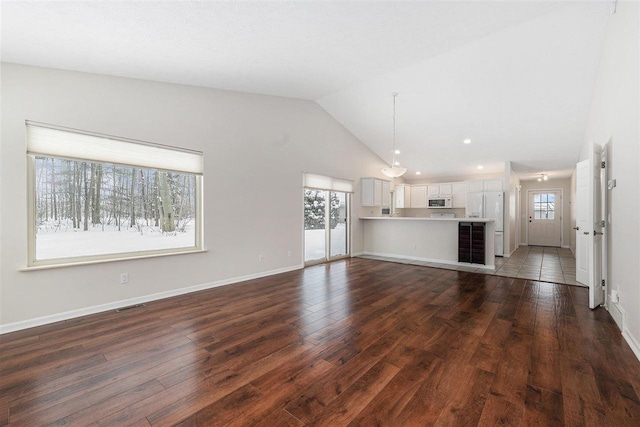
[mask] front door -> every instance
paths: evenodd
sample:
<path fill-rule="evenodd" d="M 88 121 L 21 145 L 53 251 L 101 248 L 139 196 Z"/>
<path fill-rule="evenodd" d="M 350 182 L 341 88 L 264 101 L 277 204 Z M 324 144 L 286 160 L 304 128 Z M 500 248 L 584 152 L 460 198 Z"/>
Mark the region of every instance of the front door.
<path fill-rule="evenodd" d="M 528 214 L 529 219 L 528 226 L 528 244 L 535 246 L 547 246 L 560 247 L 562 243 L 561 238 L 561 215 L 562 197 L 560 191 L 544 190 L 532 191 L 529 193 Z"/>

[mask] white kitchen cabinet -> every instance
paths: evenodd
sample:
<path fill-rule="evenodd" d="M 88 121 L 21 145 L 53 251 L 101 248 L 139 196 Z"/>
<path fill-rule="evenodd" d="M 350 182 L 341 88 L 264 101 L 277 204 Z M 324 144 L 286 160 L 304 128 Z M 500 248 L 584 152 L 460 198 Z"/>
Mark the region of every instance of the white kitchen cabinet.
<path fill-rule="evenodd" d="M 381 205 L 385 207 L 390 207 L 391 203 L 390 181 L 382 181 L 382 194 L 381 192 L 382 200 Z"/>
<path fill-rule="evenodd" d="M 411 196 L 410 205 L 411 208 L 427 208 L 427 185 L 412 185 L 410 192 Z"/>
<path fill-rule="evenodd" d="M 442 197 L 444 196 L 449 197 L 453 195 L 453 191 L 452 186 L 454 184 L 448 183 L 444 183 L 446 184 L 439 184 L 439 191 L 438 196 Z"/>
<path fill-rule="evenodd" d="M 492 180 L 476 180 L 467 182 L 468 186 L 468 192 L 498 192 L 503 191 L 503 181 L 499 179 L 494 179 Z"/>
<path fill-rule="evenodd" d="M 493 180 L 485 180 L 484 183 L 484 191 L 487 192 L 498 192 L 503 191 L 503 180 L 497 179 Z"/>
<path fill-rule="evenodd" d="M 472 193 L 475 192 L 483 192 L 484 190 L 483 181 L 481 180 L 475 180 L 473 181 L 469 181 L 467 182 L 468 186 L 468 192 Z"/>
<path fill-rule="evenodd" d="M 411 204 L 411 186 L 407 184 L 397 184 L 394 188 L 394 195 L 395 207 L 396 209 L 401 208 L 409 208 Z"/>
<path fill-rule="evenodd" d="M 452 188 L 452 208 L 466 208 L 467 183 L 463 182 L 455 183 L 451 184 Z"/>
<path fill-rule="evenodd" d="M 381 206 L 382 202 L 382 181 L 380 180 L 374 179 L 374 186 L 373 201 L 373 205 L 376 206 Z"/>
<path fill-rule="evenodd" d="M 440 188 L 439 184 L 431 184 L 427 185 L 427 196 L 430 197 L 437 197 L 439 194 Z"/>
<path fill-rule="evenodd" d="M 452 183 L 445 183 L 443 184 L 427 184 L 427 197 L 452 197 Z"/>
<path fill-rule="evenodd" d="M 375 178 L 361 178 L 361 206 L 390 206 L 390 183 L 391 182 Z"/>

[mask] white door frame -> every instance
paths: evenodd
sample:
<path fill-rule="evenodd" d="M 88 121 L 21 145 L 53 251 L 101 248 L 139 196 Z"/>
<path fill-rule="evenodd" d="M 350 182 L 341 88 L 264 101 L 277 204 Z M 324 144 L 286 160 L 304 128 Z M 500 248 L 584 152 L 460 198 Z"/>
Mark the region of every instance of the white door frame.
<path fill-rule="evenodd" d="M 563 234 L 564 232 L 564 214 L 563 210 L 564 204 L 564 197 L 562 188 L 545 188 L 541 189 L 531 189 L 527 190 L 526 197 L 527 202 L 526 219 L 526 241 L 527 246 L 530 246 L 529 239 L 529 222 L 528 217 L 530 210 L 530 193 L 557 192 L 559 192 L 562 202 L 560 205 L 560 247 L 562 248 L 564 244 Z"/>
<path fill-rule="evenodd" d="M 601 190 L 600 194 L 601 210 L 601 219 L 605 225 L 599 230 L 603 233 L 602 238 L 601 269 L 601 278 L 605 280 L 605 286 L 604 290 L 605 294 L 604 299 L 604 304 L 607 309 L 609 308 L 610 288 L 611 284 L 608 275 L 608 248 L 609 224 L 608 185 L 608 171 L 609 165 L 608 148 L 609 144 L 608 142 L 603 145 L 601 152 L 601 161 L 604 165 L 604 167 L 600 169 L 600 186 Z"/>

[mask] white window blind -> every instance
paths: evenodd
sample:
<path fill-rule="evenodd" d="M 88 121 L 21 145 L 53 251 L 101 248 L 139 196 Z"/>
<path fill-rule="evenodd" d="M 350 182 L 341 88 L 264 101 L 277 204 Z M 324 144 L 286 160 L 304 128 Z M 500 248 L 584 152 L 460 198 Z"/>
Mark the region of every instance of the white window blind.
<path fill-rule="evenodd" d="M 307 173 L 303 173 L 303 187 L 324 190 L 336 191 L 350 193 L 354 192 L 352 181 L 341 179 L 320 175 Z"/>
<path fill-rule="evenodd" d="M 117 164 L 154 169 L 188 173 L 201 175 L 203 171 L 203 156 L 200 152 L 107 136 L 50 126 L 32 122 L 27 122 L 27 150 L 28 154 L 96 162 Z"/>

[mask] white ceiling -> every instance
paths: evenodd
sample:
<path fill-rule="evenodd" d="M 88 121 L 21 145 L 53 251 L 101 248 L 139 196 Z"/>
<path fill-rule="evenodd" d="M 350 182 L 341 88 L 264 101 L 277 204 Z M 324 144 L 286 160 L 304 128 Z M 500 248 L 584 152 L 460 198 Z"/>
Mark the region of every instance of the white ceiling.
<path fill-rule="evenodd" d="M 399 92 L 397 129 L 400 160 L 412 173 L 421 169 L 423 177 L 454 176 L 479 172 L 476 164 L 482 164 L 486 173 L 498 171 L 509 159 L 522 179 L 530 172 L 570 170 L 575 164 L 583 138 L 610 2 L 515 1 L 431 2 L 332 2 L 310 1 L 284 2 L 40 2 L 2 2 L 2 60 L 7 62 L 314 100 L 386 161 L 391 161 L 391 92 Z M 468 136 L 473 142 L 467 147 L 461 143 Z"/>

